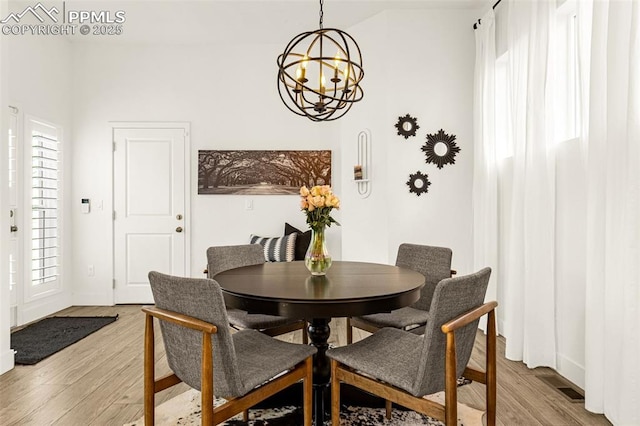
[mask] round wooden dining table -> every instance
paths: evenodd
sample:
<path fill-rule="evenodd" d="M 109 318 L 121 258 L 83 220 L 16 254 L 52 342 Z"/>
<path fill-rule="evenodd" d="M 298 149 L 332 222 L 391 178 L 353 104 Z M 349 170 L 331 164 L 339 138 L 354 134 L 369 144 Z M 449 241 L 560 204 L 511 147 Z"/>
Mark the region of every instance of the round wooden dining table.
<path fill-rule="evenodd" d="M 327 412 L 325 408 L 330 382 L 330 364 L 326 354 L 330 332 L 330 318 L 358 316 L 375 313 L 386 312 L 410 305 L 418 300 L 425 281 L 424 275 L 410 269 L 388 265 L 362 262 L 334 261 L 326 276 L 312 276 L 301 261 L 267 263 L 228 270 L 213 277 L 221 286 L 227 306 L 253 313 L 276 315 L 307 320 L 310 342 L 319 350 L 314 357 L 313 383 L 314 387 L 314 421 L 316 425 L 323 425 Z"/>

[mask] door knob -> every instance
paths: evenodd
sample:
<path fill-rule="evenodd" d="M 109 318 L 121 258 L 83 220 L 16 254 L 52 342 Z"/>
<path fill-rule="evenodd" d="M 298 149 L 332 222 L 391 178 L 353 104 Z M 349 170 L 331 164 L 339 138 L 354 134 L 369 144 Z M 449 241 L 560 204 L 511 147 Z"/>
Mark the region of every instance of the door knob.
<path fill-rule="evenodd" d="M 183 228 L 181 227 L 177 227 L 176 230 L 176 232 L 181 233 L 183 230 Z"/>
<path fill-rule="evenodd" d="M 10 232 L 16 232 L 18 231 L 18 227 L 14 225 L 13 225 L 11 226 L 10 227 Z"/>

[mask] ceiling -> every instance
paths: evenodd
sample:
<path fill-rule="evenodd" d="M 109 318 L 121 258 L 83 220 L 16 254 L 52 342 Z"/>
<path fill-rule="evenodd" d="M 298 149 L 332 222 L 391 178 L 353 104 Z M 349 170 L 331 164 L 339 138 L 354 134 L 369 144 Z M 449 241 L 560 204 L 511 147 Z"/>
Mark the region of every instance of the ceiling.
<path fill-rule="evenodd" d="M 123 33 L 117 36 L 91 35 L 84 36 L 79 33 L 72 37 L 73 42 L 155 43 L 162 44 L 227 43 L 286 43 L 296 34 L 318 28 L 319 0 L 101 0 L 66 0 L 65 5 L 67 11 L 73 10 L 108 11 L 112 13 L 121 10 L 125 12 L 126 20 L 122 25 Z M 487 4 L 487 0 L 324 0 L 324 27 L 346 29 L 387 9 L 407 10 L 444 8 L 449 9 L 480 9 Z M 33 2 L 12 1 L 10 8 L 18 10 L 17 4 L 28 4 Z M 42 0 L 45 5 L 55 4 L 55 1 Z"/>

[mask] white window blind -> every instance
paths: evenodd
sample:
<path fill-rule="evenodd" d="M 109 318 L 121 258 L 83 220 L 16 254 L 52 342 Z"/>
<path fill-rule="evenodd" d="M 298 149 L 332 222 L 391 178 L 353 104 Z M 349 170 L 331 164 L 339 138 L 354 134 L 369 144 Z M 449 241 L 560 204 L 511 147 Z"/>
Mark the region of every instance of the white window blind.
<path fill-rule="evenodd" d="M 41 125 L 33 128 L 31 136 L 31 157 L 32 161 L 31 192 L 31 222 L 32 240 L 31 267 L 32 285 L 38 285 L 57 280 L 59 273 L 59 246 L 58 221 L 60 204 L 59 181 L 59 146 L 55 127 L 48 131 L 45 126 Z"/>

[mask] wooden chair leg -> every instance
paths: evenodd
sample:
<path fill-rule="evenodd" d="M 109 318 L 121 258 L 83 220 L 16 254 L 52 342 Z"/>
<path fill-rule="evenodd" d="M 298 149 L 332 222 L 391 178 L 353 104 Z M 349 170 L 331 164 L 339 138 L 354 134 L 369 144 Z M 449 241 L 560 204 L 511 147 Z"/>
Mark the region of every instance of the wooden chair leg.
<path fill-rule="evenodd" d="M 385 400 L 385 411 L 386 419 L 389 420 L 391 419 L 392 413 L 392 402 L 388 400 Z"/>
<path fill-rule="evenodd" d="M 313 370 L 312 357 L 309 357 L 306 361 L 306 375 L 303 381 L 303 404 L 304 426 L 312 426 L 312 401 L 313 391 L 312 386 L 313 374 Z"/>
<path fill-rule="evenodd" d="M 302 341 L 304 345 L 307 345 L 308 343 L 308 335 L 307 324 L 305 320 L 305 325 L 302 329 Z"/>
<path fill-rule="evenodd" d="M 246 424 L 249 420 L 249 414 L 248 410 L 243 410 L 242 414 L 243 416 L 243 420 Z"/>
<path fill-rule="evenodd" d="M 487 415 L 487 426 L 495 426 L 496 422 L 496 406 L 497 398 L 496 389 L 497 385 L 496 368 L 496 336 L 495 309 L 489 312 L 488 319 L 486 341 L 486 393 Z"/>
<path fill-rule="evenodd" d="M 340 426 L 340 381 L 337 375 L 337 371 L 338 361 L 331 359 L 331 404 L 332 426 Z"/>
<path fill-rule="evenodd" d="M 353 340 L 353 332 L 351 324 L 351 321 L 349 317 L 347 317 L 346 320 L 346 330 L 347 340 L 347 344 L 351 344 Z"/>
<path fill-rule="evenodd" d="M 202 425 L 214 425 L 213 395 L 213 370 L 212 343 L 211 334 L 204 332 L 202 334 L 202 347 L 201 370 L 201 419 Z"/>
<path fill-rule="evenodd" d="M 456 367 L 457 361 L 455 339 L 455 335 L 453 331 L 446 334 L 445 375 L 445 426 L 457 426 L 457 386 Z"/>
<path fill-rule="evenodd" d="M 154 332 L 153 317 L 150 315 L 146 315 L 145 322 L 144 355 L 144 412 L 145 426 L 153 426 L 155 422 L 155 364 L 154 337 Z"/>

